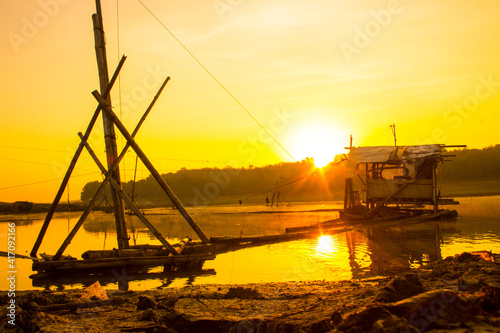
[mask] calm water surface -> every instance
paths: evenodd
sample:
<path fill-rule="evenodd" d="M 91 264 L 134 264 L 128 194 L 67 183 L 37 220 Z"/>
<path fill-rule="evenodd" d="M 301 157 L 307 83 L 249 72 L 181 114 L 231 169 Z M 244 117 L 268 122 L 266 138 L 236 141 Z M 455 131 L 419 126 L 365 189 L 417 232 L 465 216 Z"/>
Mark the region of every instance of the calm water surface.
<path fill-rule="evenodd" d="M 124 284 L 135 290 L 210 283 L 229 284 L 310 280 L 336 280 L 355 279 L 397 274 L 420 266 L 424 263 L 466 251 L 489 249 L 500 254 L 500 196 L 492 197 L 460 198 L 461 205 L 452 207 L 459 211 L 459 218 L 451 221 L 430 222 L 394 228 L 377 228 L 326 235 L 320 235 L 316 238 L 260 246 L 219 254 L 214 260 L 205 262 L 202 269 L 191 271 L 163 272 L 163 267 L 156 267 L 142 273 L 120 270 L 111 270 L 102 276 L 78 277 L 59 276 L 49 279 L 32 279 L 31 260 L 16 259 L 17 290 L 52 288 L 82 288 L 98 280 L 106 289 L 117 289 Z M 286 227 L 307 225 L 336 218 L 339 213 L 315 211 L 321 209 L 340 208 L 341 203 L 330 202 L 322 204 L 295 204 L 291 207 L 239 206 L 188 208 L 190 213 L 208 236 L 223 236 L 256 235 L 283 233 Z M 78 258 L 87 250 L 111 249 L 117 246 L 113 215 L 96 212 L 90 216 L 64 253 Z M 7 221 L 16 221 L 16 253 L 28 255 L 43 223 L 44 215 L 2 215 L 0 219 L 0 237 L 1 251 L 7 251 L 6 244 Z M 177 211 L 156 209 L 146 212 L 148 218 L 168 240 L 174 242 L 186 236 L 198 239 Z M 52 221 L 38 253 L 54 254 L 79 218 L 79 213 L 60 213 Z M 160 244 L 136 217 L 129 216 L 127 223 L 132 244 Z M 0 270 L 8 272 L 7 257 L 0 259 Z M 0 279 L 0 290 L 8 290 L 7 279 Z"/>

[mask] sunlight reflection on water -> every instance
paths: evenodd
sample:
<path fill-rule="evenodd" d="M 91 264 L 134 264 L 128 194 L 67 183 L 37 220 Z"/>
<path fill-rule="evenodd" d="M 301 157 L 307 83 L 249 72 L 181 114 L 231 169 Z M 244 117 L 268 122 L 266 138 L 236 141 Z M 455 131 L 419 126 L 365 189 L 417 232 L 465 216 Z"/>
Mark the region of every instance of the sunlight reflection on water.
<path fill-rule="evenodd" d="M 331 235 L 321 235 L 317 240 L 317 244 L 316 248 L 317 254 L 322 255 L 330 256 L 333 252 L 337 251 L 336 243 L 334 241 Z"/>

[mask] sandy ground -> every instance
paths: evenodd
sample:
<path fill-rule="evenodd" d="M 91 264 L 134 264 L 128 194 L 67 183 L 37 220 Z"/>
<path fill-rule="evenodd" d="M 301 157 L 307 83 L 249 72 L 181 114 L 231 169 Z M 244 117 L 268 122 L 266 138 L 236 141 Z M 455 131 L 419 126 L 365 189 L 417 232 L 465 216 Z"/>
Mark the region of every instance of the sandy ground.
<path fill-rule="evenodd" d="M 108 301 L 81 300 L 83 290 L 55 291 L 28 291 L 16 293 L 16 309 L 15 326 L 9 325 L 8 309 L 5 305 L 1 308 L 0 331 L 5 332 L 233 332 L 459 332 L 500 332 L 500 255 L 481 252 L 477 253 L 463 253 L 429 265 L 423 269 L 391 278 L 334 282 L 319 281 L 291 283 L 271 283 L 236 285 L 204 285 L 136 292 L 107 291 Z M 9 302 L 8 292 L 0 292 L 3 306 Z"/>

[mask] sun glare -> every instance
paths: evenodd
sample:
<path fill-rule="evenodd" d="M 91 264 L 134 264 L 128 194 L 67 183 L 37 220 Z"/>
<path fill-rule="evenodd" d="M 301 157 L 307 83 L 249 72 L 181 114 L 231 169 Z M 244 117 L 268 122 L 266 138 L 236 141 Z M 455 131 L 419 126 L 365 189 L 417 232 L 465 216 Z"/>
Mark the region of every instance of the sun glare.
<path fill-rule="evenodd" d="M 346 138 L 344 137 L 342 132 L 327 124 L 319 121 L 312 123 L 304 124 L 292 132 L 291 147 L 292 154 L 298 159 L 303 159 L 307 157 L 313 158 L 315 166 L 320 168 L 325 166 L 334 160 L 335 156 L 344 152 Z"/>
<path fill-rule="evenodd" d="M 336 245 L 331 235 L 323 235 L 318 238 L 318 242 L 316 247 L 316 251 L 321 254 L 331 254 L 335 249 Z"/>

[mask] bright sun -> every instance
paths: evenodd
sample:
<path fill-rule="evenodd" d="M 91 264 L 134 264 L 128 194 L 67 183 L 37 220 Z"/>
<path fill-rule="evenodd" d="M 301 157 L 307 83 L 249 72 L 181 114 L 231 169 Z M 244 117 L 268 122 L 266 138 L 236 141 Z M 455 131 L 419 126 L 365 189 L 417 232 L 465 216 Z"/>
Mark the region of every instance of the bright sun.
<path fill-rule="evenodd" d="M 314 159 L 315 166 L 321 168 L 334 160 L 335 155 L 343 153 L 346 139 L 343 133 L 330 125 L 319 121 L 309 123 L 300 125 L 297 129 L 293 131 L 290 148 L 292 154 L 297 160 L 309 157 L 315 158 Z"/>

